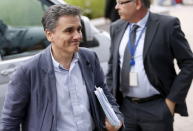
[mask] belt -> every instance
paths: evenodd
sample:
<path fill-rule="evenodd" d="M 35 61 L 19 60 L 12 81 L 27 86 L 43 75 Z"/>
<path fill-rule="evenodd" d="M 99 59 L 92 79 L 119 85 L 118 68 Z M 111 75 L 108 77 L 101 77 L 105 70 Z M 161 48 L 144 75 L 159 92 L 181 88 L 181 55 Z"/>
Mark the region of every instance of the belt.
<path fill-rule="evenodd" d="M 163 97 L 159 94 L 158 95 L 154 95 L 149 97 L 143 98 L 130 97 L 126 96 L 125 98 L 130 101 L 134 103 L 143 103 L 147 102 L 161 98 Z"/>

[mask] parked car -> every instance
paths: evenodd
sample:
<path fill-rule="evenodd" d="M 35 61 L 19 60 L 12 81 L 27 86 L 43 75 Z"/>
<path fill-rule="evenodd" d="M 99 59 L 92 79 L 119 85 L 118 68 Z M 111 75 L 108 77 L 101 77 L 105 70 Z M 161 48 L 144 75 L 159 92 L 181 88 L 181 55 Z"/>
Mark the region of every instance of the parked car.
<path fill-rule="evenodd" d="M 0 114 L 1 116 L 1 112 L 7 85 L 10 79 L 10 75 L 17 69 L 17 67 L 24 63 L 36 54 L 49 45 L 49 42 L 46 40 L 43 29 L 40 25 L 38 26 L 23 26 L 21 25 L 16 27 L 12 25 L 9 25 L 0 18 L 0 74 Z M 90 48 L 90 49 L 95 51 L 99 57 L 102 67 L 106 72 L 107 68 L 107 63 L 109 54 L 110 38 L 108 33 L 103 31 L 98 30 L 97 28 L 93 26 L 88 18 L 84 16 L 81 16 L 81 21 L 83 29 L 82 28 L 83 36 L 83 42 L 81 42 L 80 46 Z M 56 4 L 67 4 L 62 0 L 17 0 L 17 4 L 19 5 L 23 3 L 24 2 L 30 4 L 28 8 L 30 11 L 29 7 L 33 7 L 32 3 L 33 4 L 40 4 L 36 6 L 36 10 L 40 10 L 41 9 L 37 9 L 39 6 L 42 10 L 46 10 L 48 6 Z M 1 2 L 7 2 L 8 4 L 7 0 L 1 0 L 0 4 L 1 6 Z M 37 17 L 35 15 L 39 13 L 34 13 L 33 12 L 33 17 Z M 13 4 L 10 0 L 8 5 Z M 14 12 L 14 8 L 12 8 L 11 11 Z M 13 17 L 17 18 L 16 16 Z M 5 17 L 4 20 L 6 21 Z M 9 6 L 12 7 L 14 6 Z"/>

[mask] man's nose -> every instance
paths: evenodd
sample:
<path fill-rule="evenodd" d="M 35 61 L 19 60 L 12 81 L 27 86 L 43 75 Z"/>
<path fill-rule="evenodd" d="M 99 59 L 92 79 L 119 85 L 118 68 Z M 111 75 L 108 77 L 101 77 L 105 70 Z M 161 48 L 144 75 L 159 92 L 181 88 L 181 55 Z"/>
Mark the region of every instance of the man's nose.
<path fill-rule="evenodd" d="M 82 39 L 82 32 L 80 31 L 75 31 L 74 36 L 75 39 Z"/>
<path fill-rule="evenodd" d="M 120 4 L 118 3 L 116 3 L 115 7 L 116 11 L 118 9 Z"/>

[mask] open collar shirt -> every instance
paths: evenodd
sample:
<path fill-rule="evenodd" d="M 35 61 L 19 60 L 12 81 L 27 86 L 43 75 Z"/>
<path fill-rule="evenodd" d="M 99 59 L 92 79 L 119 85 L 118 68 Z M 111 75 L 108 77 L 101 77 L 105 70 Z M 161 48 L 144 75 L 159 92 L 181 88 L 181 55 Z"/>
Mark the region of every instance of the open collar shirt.
<path fill-rule="evenodd" d="M 66 69 L 60 64 L 56 61 L 51 53 L 53 62 L 56 80 L 57 96 L 57 131 L 89 131 L 93 130 L 94 127 L 93 122 L 90 111 L 89 101 L 87 92 L 84 80 L 83 79 L 80 68 L 78 62 L 79 58 L 78 53 L 75 53 L 69 69 L 69 70 Z"/>

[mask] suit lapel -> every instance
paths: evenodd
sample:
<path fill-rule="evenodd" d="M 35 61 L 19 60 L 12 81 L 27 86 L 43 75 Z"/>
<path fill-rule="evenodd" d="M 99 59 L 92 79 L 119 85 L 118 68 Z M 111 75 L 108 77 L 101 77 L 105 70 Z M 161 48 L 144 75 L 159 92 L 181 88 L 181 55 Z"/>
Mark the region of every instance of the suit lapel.
<path fill-rule="evenodd" d="M 113 77 L 115 78 L 113 82 L 113 87 L 116 87 L 111 89 L 113 89 L 113 93 L 115 96 L 117 91 L 119 87 L 119 85 L 118 87 L 115 85 L 118 85 L 119 77 L 118 79 L 120 70 L 119 67 L 119 47 L 123 36 L 128 25 L 128 22 L 124 21 L 121 22 L 120 22 L 118 26 L 116 26 L 117 28 L 112 31 L 113 33 L 112 37 L 111 35 L 112 43 L 111 41 L 114 50 L 113 51 L 111 55 L 113 55 L 113 59 L 114 59 L 112 64 L 113 66 Z"/>
<path fill-rule="evenodd" d="M 43 77 L 42 79 L 42 83 L 43 85 L 45 90 L 44 91 L 46 94 L 47 98 L 49 102 L 49 103 L 53 105 L 53 114 L 56 115 L 56 110 L 57 96 L 56 85 L 56 81 L 55 74 L 52 61 L 51 54 L 50 55 L 51 46 L 49 46 L 42 54 L 41 58 L 40 59 L 40 64 L 41 72 Z"/>
<path fill-rule="evenodd" d="M 92 71 L 93 72 L 90 61 L 85 57 L 82 56 L 84 55 L 81 55 L 80 51 L 79 53 L 79 61 L 78 61 L 81 71 L 82 75 L 86 85 L 87 91 L 89 91 L 88 93 L 92 92 L 93 90 L 94 92 L 94 88 L 93 85 L 95 84 L 90 83 L 94 81 L 93 78 L 92 73 L 93 75 Z"/>
<path fill-rule="evenodd" d="M 95 86 L 94 79 L 94 75 L 93 77 L 94 73 L 92 68 L 92 64 L 94 64 L 90 62 L 93 62 L 89 60 L 88 57 L 85 56 L 88 54 L 84 54 L 84 53 L 80 48 L 79 55 L 79 61 L 78 61 L 81 71 L 83 78 L 85 82 L 86 87 L 89 99 L 90 107 L 90 109 L 92 116 L 93 119 L 96 127 L 99 128 L 100 128 L 100 117 L 98 113 L 99 112 L 97 107 L 97 103 L 95 102 L 97 102 L 96 98 L 94 94 L 95 87 L 94 84 Z"/>
<path fill-rule="evenodd" d="M 143 57 L 144 59 L 146 56 L 148 51 L 152 44 L 152 41 L 155 35 L 159 24 L 156 18 L 155 19 L 155 15 L 150 12 L 149 18 L 147 22 L 147 26 L 145 38 L 144 44 Z"/>
<path fill-rule="evenodd" d="M 125 22 L 120 24 L 121 25 L 120 28 L 116 29 L 115 33 L 114 34 L 115 39 L 116 38 L 114 42 L 115 48 L 115 52 L 114 50 L 115 54 L 114 52 L 115 57 L 114 55 L 115 59 L 119 60 L 118 55 L 119 57 L 119 47 L 123 36 L 128 25 L 128 22 L 123 21 Z"/>

